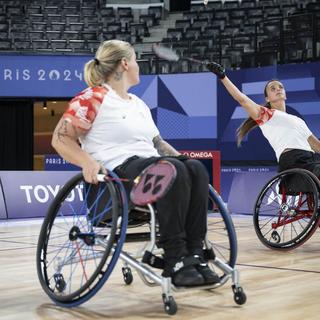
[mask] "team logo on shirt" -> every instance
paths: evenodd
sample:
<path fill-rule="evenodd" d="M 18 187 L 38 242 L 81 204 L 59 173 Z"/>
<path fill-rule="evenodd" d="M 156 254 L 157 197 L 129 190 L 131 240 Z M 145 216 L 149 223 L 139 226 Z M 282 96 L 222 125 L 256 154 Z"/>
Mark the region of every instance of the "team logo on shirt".
<path fill-rule="evenodd" d="M 88 107 L 84 106 L 80 106 L 76 111 L 75 115 L 76 117 L 81 119 L 83 120 L 87 120 L 86 118 L 88 110 Z"/>
<path fill-rule="evenodd" d="M 92 98 L 94 93 L 92 89 L 93 88 L 88 88 L 88 89 L 84 91 L 80 96 L 79 94 L 79 99 L 82 100 L 87 100 Z"/>
<path fill-rule="evenodd" d="M 271 119 L 274 113 L 274 110 L 269 109 L 265 107 L 261 106 L 260 114 L 258 119 L 256 119 L 256 123 L 259 125 L 261 125 L 265 123 Z"/>

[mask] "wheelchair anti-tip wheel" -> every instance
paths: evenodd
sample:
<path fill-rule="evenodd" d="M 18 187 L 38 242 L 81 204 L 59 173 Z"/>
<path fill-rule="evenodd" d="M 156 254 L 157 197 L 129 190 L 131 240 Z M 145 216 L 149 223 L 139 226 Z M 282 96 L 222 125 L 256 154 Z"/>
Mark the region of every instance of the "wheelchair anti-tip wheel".
<path fill-rule="evenodd" d="M 253 218 L 254 227 L 257 235 L 261 242 L 266 246 L 273 249 L 277 249 L 288 250 L 296 248 L 306 242 L 318 228 L 320 221 L 318 210 L 319 184 L 318 180 L 313 174 L 306 170 L 302 169 L 291 169 L 282 172 L 274 177 L 264 186 L 257 199 L 255 206 Z"/>
<path fill-rule="evenodd" d="M 37 272 L 42 287 L 47 294 L 56 304 L 66 307 L 76 306 L 88 300 L 101 288 L 112 272 L 118 258 L 125 239 L 127 224 L 127 215 L 128 211 L 125 191 L 121 183 L 110 181 L 101 182 L 97 185 L 92 185 L 84 182 L 82 174 L 78 174 L 66 183 L 57 195 L 51 205 L 44 220 L 39 237 L 37 249 Z M 76 197 L 80 201 L 75 201 Z"/>

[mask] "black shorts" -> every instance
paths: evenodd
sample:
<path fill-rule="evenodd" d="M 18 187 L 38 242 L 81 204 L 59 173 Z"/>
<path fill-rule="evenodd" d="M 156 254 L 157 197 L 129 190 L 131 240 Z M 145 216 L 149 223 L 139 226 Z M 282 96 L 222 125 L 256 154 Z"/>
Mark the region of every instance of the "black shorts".
<path fill-rule="evenodd" d="M 320 154 L 308 151 L 297 149 L 293 149 L 281 154 L 279 161 L 279 172 L 289 169 L 298 168 L 302 168 L 310 171 L 320 178 Z"/>

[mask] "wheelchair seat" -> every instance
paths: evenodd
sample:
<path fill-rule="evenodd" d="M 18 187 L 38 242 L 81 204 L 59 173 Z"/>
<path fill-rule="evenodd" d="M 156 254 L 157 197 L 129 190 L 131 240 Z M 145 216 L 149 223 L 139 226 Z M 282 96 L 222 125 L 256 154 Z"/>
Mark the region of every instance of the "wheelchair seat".
<path fill-rule="evenodd" d="M 294 173 L 296 174 L 289 175 L 285 175 L 281 180 L 279 186 L 279 193 L 285 192 L 287 194 L 285 195 L 290 195 L 295 196 L 300 194 L 298 193 L 310 193 L 314 192 L 313 186 L 305 176 L 300 173 Z"/>
<path fill-rule="evenodd" d="M 132 205 L 133 206 L 129 206 L 128 221 L 128 227 L 138 227 L 142 225 L 147 224 L 150 222 L 150 212 L 147 207 L 139 207 Z"/>

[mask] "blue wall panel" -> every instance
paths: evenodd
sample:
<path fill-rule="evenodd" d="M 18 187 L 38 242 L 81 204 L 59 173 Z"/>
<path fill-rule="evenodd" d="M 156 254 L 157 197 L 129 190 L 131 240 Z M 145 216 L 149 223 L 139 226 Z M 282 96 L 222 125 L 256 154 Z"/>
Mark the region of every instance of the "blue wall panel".
<path fill-rule="evenodd" d="M 244 141 L 241 148 L 236 147 L 235 129 L 247 118 L 246 114 L 238 104 L 227 92 L 223 86 L 212 73 L 208 72 L 203 73 L 148 75 L 141 76 L 141 83 L 130 90 L 143 99 L 149 106 L 162 136 L 179 149 L 220 149 L 223 161 L 247 161 L 276 160 L 273 151 L 258 129 L 254 130 Z M 83 66 L 92 56 L 47 56 L 1 55 L 0 60 L 0 97 L 42 97 L 53 98 L 72 97 L 86 87 L 83 78 Z M 316 136 L 320 136 L 320 62 L 315 63 L 273 66 L 232 71 L 228 71 L 228 75 L 232 81 L 252 99 L 257 103 L 264 104 L 263 88 L 269 79 L 280 79 L 286 87 L 288 112 L 302 117 Z"/>

